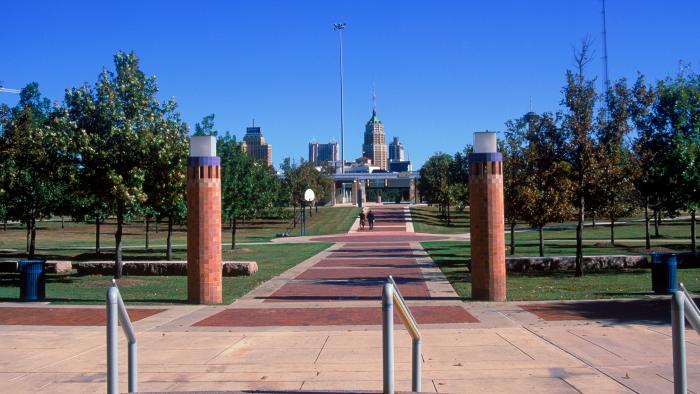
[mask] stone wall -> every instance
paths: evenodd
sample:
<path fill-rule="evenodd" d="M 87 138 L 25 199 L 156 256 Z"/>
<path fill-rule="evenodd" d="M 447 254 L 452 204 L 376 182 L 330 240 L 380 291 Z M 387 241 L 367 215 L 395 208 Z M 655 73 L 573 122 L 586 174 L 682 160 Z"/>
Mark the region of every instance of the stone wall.
<path fill-rule="evenodd" d="M 187 261 L 127 261 L 123 263 L 123 274 L 128 275 L 157 276 L 187 276 Z M 83 261 L 75 264 L 79 275 L 112 275 L 114 271 L 114 262 L 110 261 Z M 254 274 L 258 271 L 257 263 L 253 261 L 224 261 L 222 264 L 222 276 L 246 276 Z"/>

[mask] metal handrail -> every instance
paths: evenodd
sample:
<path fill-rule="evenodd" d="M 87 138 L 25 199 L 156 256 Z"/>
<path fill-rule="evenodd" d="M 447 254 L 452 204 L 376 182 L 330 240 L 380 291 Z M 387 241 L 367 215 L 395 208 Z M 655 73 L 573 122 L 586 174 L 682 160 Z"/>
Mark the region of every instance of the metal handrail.
<path fill-rule="evenodd" d="M 393 305 L 396 304 L 399 316 L 412 338 L 412 391 L 417 392 L 421 391 L 421 336 L 416 322 L 399 291 L 398 287 L 392 276 L 388 276 L 388 281 L 384 286 L 382 297 L 382 319 L 383 365 L 383 390 L 384 394 L 394 394 L 394 359 L 393 348 L 394 343 L 393 320 Z"/>
<path fill-rule="evenodd" d="M 678 394 L 687 393 L 686 354 L 685 349 L 685 321 L 687 320 L 700 336 L 700 310 L 683 284 L 679 283 L 680 290 L 675 291 L 672 296 L 671 303 L 672 333 L 673 359 L 674 383 L 674 393 Z"/>
<path fill-rule="evenodd" d="M 113 286 L 108 289 L 107 294 L 107 390 L 109 394 L 119 393 L 118 352 L 118 339 L 117 326 L 119 321 L 128 341 L 128 386 L 129 392 L 137 392 L 137 342 L 134 330 L 115 280 L 113 279 Z"/>

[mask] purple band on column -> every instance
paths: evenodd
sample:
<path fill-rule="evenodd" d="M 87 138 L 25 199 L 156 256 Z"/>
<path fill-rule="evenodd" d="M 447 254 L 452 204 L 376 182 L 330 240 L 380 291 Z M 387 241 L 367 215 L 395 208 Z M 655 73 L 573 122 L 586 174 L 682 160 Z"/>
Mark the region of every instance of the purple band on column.
<path fill-rule="evenodd" d="M 199 166 L 220 166 L 220 158 L 217 156 L 206 156 L 202 157 L 188 157 L 188 166 L 194 167 Z"/>
<path fill-rule="evenodd" d="M 485 162 L 495 162 L 503 160 L 501 152 L 491 152 L 489 153 L 469 153 L 469 161 L 472 162 L 482 163 Z"/>

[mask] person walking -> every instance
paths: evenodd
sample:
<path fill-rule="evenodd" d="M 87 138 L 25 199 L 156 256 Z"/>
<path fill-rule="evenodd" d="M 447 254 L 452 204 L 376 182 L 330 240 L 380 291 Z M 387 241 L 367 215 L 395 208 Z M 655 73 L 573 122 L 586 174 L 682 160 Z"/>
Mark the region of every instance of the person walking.
<path fill-rule="evenodd" d="M 367 218 L 369 222 L 369 230 L 372 230 L 373 228 L 374 223 L 375 219 L 375 216 L 371 209 L 369 212 L 367 216 Z"/>
<path fill-rule="evenodd" d="M 366 216 L 364 212 L 364 210 L 362 210 L 359 216 L 360 222 L 360 230 L 364 230 L 365 228 Z"/>

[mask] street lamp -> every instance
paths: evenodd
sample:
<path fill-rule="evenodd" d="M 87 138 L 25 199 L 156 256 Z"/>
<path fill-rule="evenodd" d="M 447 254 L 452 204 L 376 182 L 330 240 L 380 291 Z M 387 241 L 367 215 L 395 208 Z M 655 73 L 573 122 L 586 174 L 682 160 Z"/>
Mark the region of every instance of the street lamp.
<path fill-rule="evenodd" d="M 339 31 L 340 53 L 340 119 L 341 141 L 341 173 L 344 173 L 344 167 L 345 163 L 344 156 L 344 116 L 343 93 L 344 86 L 343 81 L 343 31 L 346 27 L 346 23 L 334 23 L 334 30 Z"/>

